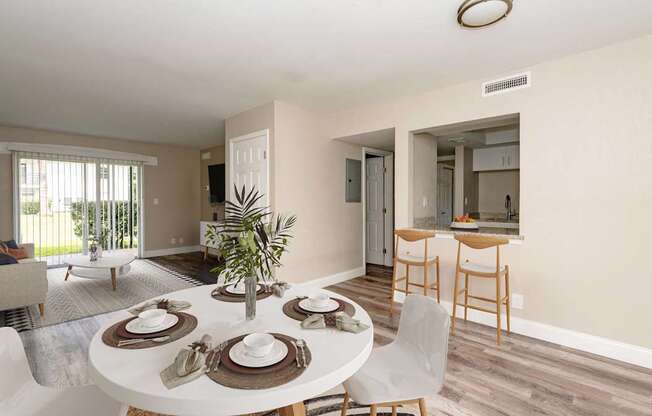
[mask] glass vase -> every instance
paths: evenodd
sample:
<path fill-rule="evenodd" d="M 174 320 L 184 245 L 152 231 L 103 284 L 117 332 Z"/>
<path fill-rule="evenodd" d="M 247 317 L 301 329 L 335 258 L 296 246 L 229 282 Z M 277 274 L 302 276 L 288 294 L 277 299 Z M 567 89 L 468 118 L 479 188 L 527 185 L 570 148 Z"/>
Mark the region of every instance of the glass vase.
<path fill-rule="evenodd" d="M 256 276 L 250 276 L 245 278 L 245 300 L 246 316 L 246 320 L 251 320 L 255 319 L 256 313 L 256 300 L 257 284 L 257 280 Z"/>

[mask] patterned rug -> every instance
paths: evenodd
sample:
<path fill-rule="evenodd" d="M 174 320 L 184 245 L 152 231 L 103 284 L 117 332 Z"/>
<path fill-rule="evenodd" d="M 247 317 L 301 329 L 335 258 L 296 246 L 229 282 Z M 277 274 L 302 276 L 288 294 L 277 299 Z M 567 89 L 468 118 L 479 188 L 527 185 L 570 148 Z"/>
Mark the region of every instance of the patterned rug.
<path fill-rule="evenodd" d="M 131 269 L 126 275 L 118 277 L 117 290 L 113 291 L 110 278 L 93 280 L 71 276 L 65 281 L 66 268 L 47 269 L 48 291 L 44 317 L 40 316 L 37 305 L 5 311 L 3 325 L 12 327 L 20 332 L 96 315 L 124 309 L 150 298 L 183 289 L 202 285 L 203 283 L 180 273 L 165 268 L 148 260 L 135 260 L 131 265 Z"/>
<path fill-rule="evenodd" d="M 344 395 L 341 393 L 332 394 L 326 393 L 324 395 L 305 401 L 307 416 L 340 416 Z M 370 410 L 369 406 L 356 404 L 350 401 L 347 411 L 347 415 L 356 416 L 365 416 L 370 415 Z M 407 407 L 398 406 L 397 416 L 414 416 L 418 415 L 418 410 Z M 158 414 L 131 408 L 128 413 L 128 416 L 163 416 Z M 387 416 L 391 415 L 391 408 L 383 408 L 379 407 L 377 410 L 377 416 Z M 279 416 L 275 410 L 274 412 L 257 414 L 259 416 Z M 340 388 L 336 390 L 342 391 L 344 389 Z"/>

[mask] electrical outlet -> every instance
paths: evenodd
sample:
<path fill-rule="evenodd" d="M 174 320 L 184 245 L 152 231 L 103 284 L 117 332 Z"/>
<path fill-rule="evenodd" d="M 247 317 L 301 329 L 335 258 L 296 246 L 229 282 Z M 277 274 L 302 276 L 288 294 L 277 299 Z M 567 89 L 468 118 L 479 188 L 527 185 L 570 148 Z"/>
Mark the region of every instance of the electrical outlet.
<path fill-rule="evenodd" d="M 176 244 L 176 238 L 171 238 L 170 242 L 172 243 L 170 244 L 174 244 L 172 245 Z"/>
<path fill-rule="evenodd" d="M 153 204 L 156 205 L 160 204 L 159 203 L 159 199 L 158 198 L 154 198 L 153 200 Z"/>
<path fill-rule="evenodd" d="M 524 299 L 523 295 L 519 294 L 512 294 L 511 297 L 511 304 L 512 308 L 517 309 L 523 309 L 524 305 Z"/>
<path fill-rule="evenodd" d="M 428 206 L 428 201 L 427 197 L 424 196 L 422 200 L 422 207 L 424 207 L 424 208 Z"/>
<path fill-rule="evenodd" d="M 184 243 L 184 238 L 182 237 L 179 238 L 179 243 L 182 244 Z"/>

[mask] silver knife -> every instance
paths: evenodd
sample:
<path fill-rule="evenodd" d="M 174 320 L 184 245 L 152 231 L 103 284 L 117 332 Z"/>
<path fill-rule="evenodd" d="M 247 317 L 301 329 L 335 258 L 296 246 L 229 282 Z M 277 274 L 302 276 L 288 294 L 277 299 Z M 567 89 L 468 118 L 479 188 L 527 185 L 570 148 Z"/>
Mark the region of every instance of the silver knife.
<path fill-rule="evenodd" d="M 302 339 L 300 339 L 296 341 L 297 346 L 300 348 L 302 357 L 303 365 L 304 368 L 307 368 L 307 363 L 306 356 L 304 348 L 306 345 L 305 341 Z"/>
<path fill-rule="evenodd" d="M 228 343 L 224 342 L 218 346 L 217 350 L 214 355 L 214 358 L 211 365 L 211 371 L 216 371 L 219 366 L 221 362 L 221 356 L 222 352 Z"/>
<path fill-rule="evenodd" d="M 291 341 L 291 343 L 293 346 L 295 350 L 296 360 L 297 368 L 301 367 L 300 360 L 300 356 L 299 351 L 297 345 L 295 341 Z"/>

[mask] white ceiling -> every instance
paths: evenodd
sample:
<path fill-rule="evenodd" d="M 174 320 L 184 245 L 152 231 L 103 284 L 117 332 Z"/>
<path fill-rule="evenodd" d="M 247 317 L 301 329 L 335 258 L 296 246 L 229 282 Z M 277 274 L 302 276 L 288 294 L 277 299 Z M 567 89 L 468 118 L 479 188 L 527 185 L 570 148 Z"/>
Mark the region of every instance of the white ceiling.
<path fill-rule="evenodd" d="M 120 0 L 1 0 L 0 5 L 0 123 L 203 147 L 223 141 L 223 118 L 275 99 L 324 110 L 420 92 L 467 79 L 480 78 L 652 32 L 652 0 L 515 0 L 513 13 L 502 23 L 484 30 L 461 30 L 454 19 L 461 0 L 245 0 Z"/>

